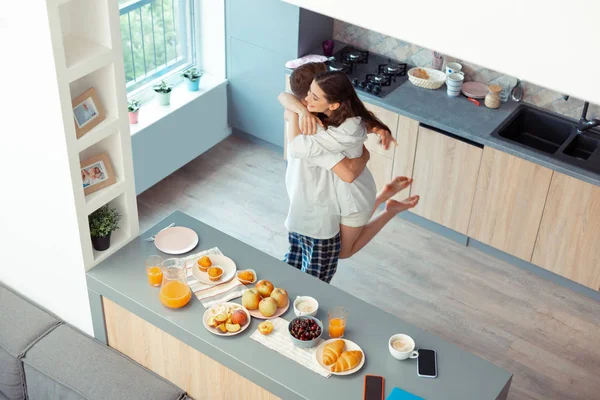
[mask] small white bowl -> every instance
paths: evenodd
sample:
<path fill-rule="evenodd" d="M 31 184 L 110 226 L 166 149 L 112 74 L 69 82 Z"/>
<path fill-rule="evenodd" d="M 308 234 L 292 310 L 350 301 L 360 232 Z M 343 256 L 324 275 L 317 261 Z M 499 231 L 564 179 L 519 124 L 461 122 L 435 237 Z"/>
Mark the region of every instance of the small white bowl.
<path fill-rule="evenodd" d="M 413 338 L 405 334 L 396 334 L 391 336 L 388 343 L 390 353 L 395 359 L 400 360 L 405 360 L 409 358 L 413 359 L 418 357 L 419 353 L 415 349 L 416 346 Z M 393 341 L 400 339 L 409 344 L 409 349 L 403 352 L 395 349 L 392 345 Z"/>
<path fill-rule="evenodd" d="M 313 317 L 317 314 L 319 306 L 318 302 L 315 298 L 308 296 L 298 296 L 294 301 L 293 306 L 294 312 L 297 317 L 304 316 L 309 316 Z M 301 302 L 308 302 L 313 306 L 313 310 L 309 312 L 301 312 L 296 306 Z"/>

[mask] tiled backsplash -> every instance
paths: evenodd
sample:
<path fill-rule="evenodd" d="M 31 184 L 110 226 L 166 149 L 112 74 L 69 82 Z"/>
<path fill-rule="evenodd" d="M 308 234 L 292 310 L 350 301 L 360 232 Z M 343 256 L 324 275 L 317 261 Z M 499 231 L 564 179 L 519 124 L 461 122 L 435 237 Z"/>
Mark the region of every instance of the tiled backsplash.
<path fill-rule="evenodd" d="M 432 67 L 432 50 L 428 49 L 338 20 L 334 20 L 334 39 L 401 61 L 417 66 Z M 562 98 L 564 94 L 526 82 L 522 82 L 525 101 L 555 112 L 577 119 L 581 116 L 584 101 L 571 97 L 567 102 Z M 516 85 L 517 79 L 463 60 L 456 59 L 445 55 L 446 61 L 457 61 L 462 64 L 466 80 L 483 82 L 487 84 L 495 83 L 505 88 Z M 600 106 L 590 105 L 588 112 L 588 119 L 593 116 L 600 115 Z"/>

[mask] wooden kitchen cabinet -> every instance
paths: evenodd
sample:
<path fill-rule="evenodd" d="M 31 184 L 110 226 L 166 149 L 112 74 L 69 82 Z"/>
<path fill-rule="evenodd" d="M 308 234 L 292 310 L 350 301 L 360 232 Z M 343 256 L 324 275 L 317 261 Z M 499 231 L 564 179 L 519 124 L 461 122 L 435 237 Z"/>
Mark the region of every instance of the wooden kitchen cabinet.
<path fill-rule="evenodd" d="M 469 220 L 472 208 L 483 149 L 474 145 L 421 126 L 419 129 L 413 174 L 414 181 L 410 190 L 411 195 L 420 195 L 420 200 L 418 204 L 411 212 L 466 235 L 468 230 Z M 401 195 L 406 197 L 408 192 Z"/>
<path fill-rule="evenodd" d="M 410 118 L 398 115 L 398 123 L 395 136 L 398 144 L 394 149 L 394 154 L 392 174 L 393 177 L 402 176 L 412 177 L 419 127 L 419 122 Z M 408 195 L 408 191 L 403 191 L 394 196 L 395 200 L 404 200 Z"/>
<path fill-rule="evenodd" d="M 386 125 L 389 127 L 392 136 L 396 137 L 397 128 L 399 117 L 399 115 L 393 112 L 372 104 L 365 102 L 366 108 L 370 111 Z M 374 134 L 369 134 L 368 139 L 365 145 L 370 152 L 380 154 L 388 158 L 392 159 L 394 155 L 394 147 L 392 144 L 386 151 L 381 144 L 379 136 Z"/>
<path fill-rule="evenodd" d="M 527 261 L 531 260 L 532 254 L 552 176 L 552 171 L 539 165 L 485 146 L 483 153 L 476 189 L 475 197 L 467 236 L 510 254 Z"/>
<path fill-rule="evenodd" d="M 391 179 L 393 160 L 385 156 L 375 152 L 371 152 L 369 162 L 367 163 L 367 167 L 373 175 L 377 187 L 377 191 L 380 191 L 386 183 L 388 183 Z"/>
<path fill-rule="evenodd" d="M 600 290 L 600 188 L 571 177 L 555 172 L 552 179 L 538 235 L 533 254 L 532 263 L 558 274 L 564 277 L 596 290 Z"/>

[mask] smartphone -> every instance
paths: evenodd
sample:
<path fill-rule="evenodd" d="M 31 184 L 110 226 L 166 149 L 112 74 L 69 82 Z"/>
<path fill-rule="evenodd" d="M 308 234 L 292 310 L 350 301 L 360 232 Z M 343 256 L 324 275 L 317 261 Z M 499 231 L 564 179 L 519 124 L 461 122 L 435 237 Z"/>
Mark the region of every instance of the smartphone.
<path fill-rule="evenodd" d="M 364 400 L 384 400 L 384 378 L 381 376 L 369 375 L 365 375 L 364 392 Z"/>
<path fill-rule="evenodd" d="M 418 376 L 422 377 L 433 378 L 437 378 L 437 365 L 436 354 L 435 350 L 429 349 L 418 349 L 419 355 L 417 359 Z"/>

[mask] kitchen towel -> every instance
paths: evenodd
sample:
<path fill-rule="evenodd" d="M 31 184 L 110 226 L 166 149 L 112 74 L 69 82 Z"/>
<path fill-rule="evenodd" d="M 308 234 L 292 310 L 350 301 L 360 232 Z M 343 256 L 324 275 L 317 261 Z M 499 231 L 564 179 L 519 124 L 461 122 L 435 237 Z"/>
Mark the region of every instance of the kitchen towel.
<path fill-rule="evenodd" d="M 286 62 L 285 67 L 287 68 L 294 69 L 302 65 L 307 63 L 320 62 L 324 62 L 328 60 L 328 58 L 324 56 L 320 55 L 310 54 L 312 55 L 308 55 Z"/>
<path fill-rule="evenodd" d="M 394 388 L 386 400 L 424 400 L 424 399 L 413 394 L 396 387 L 394 387 Z"/>
<path fill-rule="evenodd" d="M 270 320 L 274 324 L 274 329 L 272 333 L 268 335 L 263 335 L 257 329 L 250 337 L 254 340 L 275 351 L 295 361 L 301 365 L 308 368 L 326 378 L 329 378 L 332 374 L 320 366 L 316 359 L 316 352 L 318 345 L 324 340 L 320 338 L 317 345 L 311 348 L 299 348 L 294 345 L 287 331 L 289 322 L 281 318 L 275 318 Z"/>
<path fill-rule="evenodd" d="M 187 278 L 187 282 L 197 299 L 200 300 L 204 307 L 208 308 L 213 305 L 233 299 L 241 297 L 246 287 L 235 277 L 228 282 L 215 285 L 208 285 L 200 282 L 195 279 L 192 273 L 192 268 L 196 265 L 196 261 L 201 257 L 205 255 L 224 255 L 217 247 L 186 257 L 182 259 L 185 262 Z"/>

